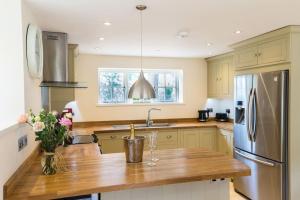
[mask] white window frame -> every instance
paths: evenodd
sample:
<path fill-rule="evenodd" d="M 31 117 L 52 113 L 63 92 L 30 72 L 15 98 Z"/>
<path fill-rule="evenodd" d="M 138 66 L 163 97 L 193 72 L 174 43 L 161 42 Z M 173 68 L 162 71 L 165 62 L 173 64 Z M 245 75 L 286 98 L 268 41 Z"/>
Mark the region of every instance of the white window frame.
<path fill-rule="evenodd" d="M 97 71 L 97 81 L 98 85 L 97 90 L 97 106 L 120 106 L 141 105 L 182 105 L 184 104 L 183 99 L 183 70 L 181 69 L 167 69 L 169 68 L 161 69 L 148 69 L 150 68 L 143 69 L 144 73 L 153 72 L 157 72 L 157 73 L 161 72 L 165 73 L 170 72 L 174 73 L 175 72 L 177 74 L 175 86 L 176 90 L 176 96 L 177 101 L 176 102 L 172 102 L 164 101 L 164 102 L 152 100 L 148 102 L 145 101 L 141 102 L 133 102 L 133 100 L 127 98 L 128 90 L 129 90 L 128 83 L 128 73 L 132 72 L 139 73 L 140 73 L 140 69 L 138 68 L 98 68 Z M 102 72 L 123 72 L 124 74 L 125 99 L 125 103 L 113 103 L 115 102 L 106 103 L 100 102 L 100 73 Z"/>

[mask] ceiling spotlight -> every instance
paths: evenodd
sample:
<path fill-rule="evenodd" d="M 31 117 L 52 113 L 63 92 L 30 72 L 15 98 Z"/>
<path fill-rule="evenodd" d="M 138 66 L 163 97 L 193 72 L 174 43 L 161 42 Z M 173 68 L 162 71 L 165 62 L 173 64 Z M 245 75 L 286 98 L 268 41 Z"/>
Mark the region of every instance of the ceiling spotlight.
<path fill-rule="evenodd" d="M 207 43 L 207 46 L 211 46 L 213 44 L 211 43 Z"/>
<path fill-rule="evenodd" d="M 236 30 L 235 33 L 236 34 L 240 34 L 242 32 L 240 30 Z"/>
<path fill-rule="evenodd" d="M 104 40 L 104 37 L 100 37 L 99 40 L 102 41 Z"/>
<path fill-rule="evenodd" d="M 109 22 L 104 22 L 104 25 L 107 26 L 111 26 L 111 23 Z"/>
<path fill-rule="evenodd" d="M 177 33 L 176 37 L 180 39 L 183 39 L 188 37 L 189 33 L 186 31 L 181 31 Z"/>

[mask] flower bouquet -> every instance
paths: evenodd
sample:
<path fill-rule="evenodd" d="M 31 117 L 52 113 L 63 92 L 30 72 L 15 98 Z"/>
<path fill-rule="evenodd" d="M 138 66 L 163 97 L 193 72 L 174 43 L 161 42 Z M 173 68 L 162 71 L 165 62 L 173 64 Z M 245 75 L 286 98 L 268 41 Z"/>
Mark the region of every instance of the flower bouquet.
<path fill-rule="evenodd" d="M 41 147 L 44 153 L 41 162 L 42 166 L 42 170 L 45 175 L 50 175 L 55 174 L 59 166 L 59 162 L 61 155 L 56 152 L 57 147 L 65 145 L 65 141 L 68 137 L 68 127 L 72 125 L 71 120 L 65 116 L 59 116 L 57 112 L 48 112 L 42 109 L 38 115 L 33 114 L 31 110 L 28 114 L 20 116 L 19 123 L 27 123 L 32 126 L 36 136 L 35 140 L 41 142 Z"/>

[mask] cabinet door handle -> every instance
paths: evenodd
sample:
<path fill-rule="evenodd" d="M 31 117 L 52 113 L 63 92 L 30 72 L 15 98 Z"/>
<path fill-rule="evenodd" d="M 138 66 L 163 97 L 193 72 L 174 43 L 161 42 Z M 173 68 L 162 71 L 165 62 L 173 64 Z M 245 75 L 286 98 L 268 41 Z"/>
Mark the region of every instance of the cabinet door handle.
<path fill-rule="evenodd" d="M 170 135 L 169 135 L 165 138 L 170 139 L 173 137 Z"/>
<path fill-rule="evenodd" d="M 258 52 L 257 56 L 261 56 L 263 54 L 259 53 Z"/>
<path fill-rule="evenodd" d="M 116 139 L 116 136 L 112 135 L 109 137 L 112 139 Z"/>

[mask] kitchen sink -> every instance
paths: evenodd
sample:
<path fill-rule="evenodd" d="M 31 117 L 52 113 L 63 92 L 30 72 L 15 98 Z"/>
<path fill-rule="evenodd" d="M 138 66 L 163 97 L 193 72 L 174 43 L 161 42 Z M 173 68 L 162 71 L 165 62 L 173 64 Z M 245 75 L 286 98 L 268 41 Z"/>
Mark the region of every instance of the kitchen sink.
<path fill-rule="evenodd" d="M 148 125 L 145 123 L 141 124 L 134 124 L 134 127 L 138 129 L 139 128 L 159 128 L 168 127 L 172 124 L 168 123 L 154 123 L 150 126 L 146 126 Z M 127 128 L 129 129 L 130 128 L 129 125 L 113 125 L 113 128 L 118 129 L 127 129 Z"/>

